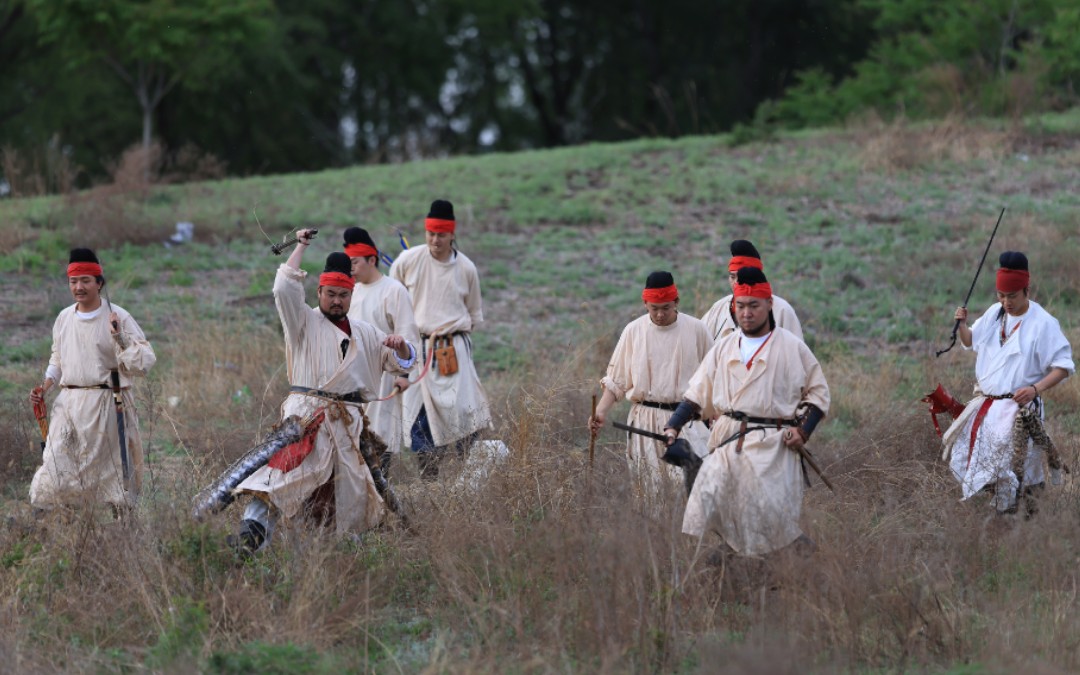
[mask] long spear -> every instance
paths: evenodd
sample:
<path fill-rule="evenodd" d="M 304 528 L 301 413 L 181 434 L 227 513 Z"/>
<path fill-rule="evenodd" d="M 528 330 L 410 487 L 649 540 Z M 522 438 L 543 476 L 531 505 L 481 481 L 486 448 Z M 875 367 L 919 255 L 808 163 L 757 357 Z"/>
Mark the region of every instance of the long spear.
<path fill-rule="evenodd" d="M 966 308 L 969 302 L 988 253 L 999 226 L 1007 208 L 1003 207 L 999 215 L 997 222 L 985 249 L 962 307 Z M 949 351 L 955 346 L 958 330 L 960 326 L 961 320 L 957 319 L 954 325 L 949 346 L 942 350 L 936 352 L 935 356 L 939 357 L 943 354 Z"/>

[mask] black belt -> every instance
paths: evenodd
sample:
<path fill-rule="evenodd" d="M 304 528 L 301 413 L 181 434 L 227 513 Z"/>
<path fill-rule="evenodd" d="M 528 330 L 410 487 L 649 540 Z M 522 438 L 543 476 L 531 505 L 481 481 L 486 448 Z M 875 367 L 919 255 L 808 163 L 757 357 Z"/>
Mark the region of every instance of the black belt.
<path fill-rule="evenodd" d="M 97 389 L 106 390 L 110 390 L 113 388 L 108 384 L 98 384 L 96 385 L 88 385 L 84 386 L 78 385 L 61 385 L 61 388 L 66 389 L 99 390 Z M 130 387 L 122 387 L 121 390 L 126 390 Z"/>
<path fill-rule="evenodd" d="M 331 392 L 295 385 L 290 387 L 290 392 L 301 393 L 328 399 L 350 403 L 358 404 L 362 404 L 366 402 L 359 392 L 352 392 L 344 394 Z"/>
<path fill-rule="evenodd" d="M 635 402 L 642 406 L 670 411 L 675 411 L 681 403 L 678 402 L 666 403 L 645 400 L 644 401 Z"/>
<path fill-rule="evenodd" d="M 451 338 L 460 335 L 468 335 L 468 331 L 456 331 L 456 332 L 445 334 L 438 334 L 434 336 L 438 338 L 447 337 Z M 420 336 L 422 340 L 426 343 L 429 338 L 432 337 L 430 334 L 425 334 L 421 333 Z"/>
<path fill-rule="evenodd" d="M 799 421 L 793 418 L 771 418 L 751 416 L 739 411 L 729 411 L 721 414 L 732 419 L 749 424 L 755 424 L 779 427 L 786 426 L 799 426 Z"/>
<path fill-rule="evenodd" d="M 1014 394 L 1010 394 L 996 395 L 984 395 L 984 398 L 994 400 L 1012 399 Z"/>

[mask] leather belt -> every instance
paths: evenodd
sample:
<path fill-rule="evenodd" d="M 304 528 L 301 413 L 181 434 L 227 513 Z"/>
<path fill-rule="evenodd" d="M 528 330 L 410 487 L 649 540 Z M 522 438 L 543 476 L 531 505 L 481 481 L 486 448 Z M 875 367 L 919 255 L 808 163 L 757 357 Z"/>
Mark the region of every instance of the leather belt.
<path fill-rule="evenodd" d="M 779 429 L 785 426 L 798 426 L 799 422 L 792 418 L 771 418 L 751 416 L 739 411 L 728 411 L 721 414 L 740 422 L 739 431 L 723 441 L 719 447 L 723 446 L 732 441 L 737 440 L 735 453 L 741 453 L 745 436 L 751 431 L 764 431 L 775 428 Z M 758 426 L 747 428 L 750 423 Z"/>
<path fill-rule="evenodd" d="M 61 385 L 61 388 L 66 389 L 96 390 L 110 390 L 113 388 L 108 384 L 98 384 L 96 385 L 88 385 L 84 386 L 78 385 Z M 127 390 L 131 387 L 121 387 L 121 390 Z"/>
<path fill-rule="evenodd" d="M 299 393 L 342 402 L 357 404 L 367 403 L 359 392 L 352 392 L 344 394 L 320 390 L 302 386 L 294 385 L 290 387 L 290 392 Z"/>
<path fill-rule="evenodd" d="M 670 411 L 674 411 L 679 407 L 679 402 L 670 403 L 666 403 L 644 400 L 644 401 L 635 402 L 642 406 Z"/>

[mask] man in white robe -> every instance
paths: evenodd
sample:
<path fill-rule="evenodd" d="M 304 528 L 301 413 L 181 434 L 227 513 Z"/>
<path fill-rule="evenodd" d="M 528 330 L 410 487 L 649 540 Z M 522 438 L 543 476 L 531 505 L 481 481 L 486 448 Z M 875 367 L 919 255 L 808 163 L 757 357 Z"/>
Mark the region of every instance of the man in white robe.
<path fill-rule="evenodd" d="M 426 246 L 408 249 L 399 255 L 390 268 L 390 276 L 403 284 L 409 292 L 422 343 L 422 355 L 425 363 L 435 348 L 434 356 L 426 374 L 404 393 L 404 414 L 409 433 L 404 440 L 417 455 L 423 480 L 435 480 L 440 460 L 450 452 L 461 458 L 483 430 L 491 426 L 490 407 L 473 362 L 471 333 L 483 320 L 481 292 L 477 271 L 473 262 L 454 247 L 455 221 L 452 204 L 444 200 L 435 200 L 425 221 Z"/>
<path fill-rule="evenodd" d="M 1030 276 L 1026 255 L 1018 252 L 1005 252 L 1000 256 L 996 284 L 998 302 L 993 305 L 969 328 L 966 308 L 957 308 L 954 318 L 960 321 L 958 334 L 964 349 L 976 351 L 976 395 L 943 436 L 945 456 L 966 500 L 989 485 L 993 487 L 992 505 L 1000 512 L 1014 512 L 1022 489 L 1026 494 L 1045 484 L 1044 451 L 1029 439 L 1019 439 L 1027 457 L 1015 457 L 1014 423 L 1021 410 L 1028 408 L 1040 423 L 1043 415 L 1041 395 L 1075 371 L 1071 348 L 1056 319 L 1028 297 Z M 1060 471 L 1051 470 L 1051 483 L 1060 484 Z M 1022 475 L 1016 475 L 1022 460 Z"/>
<path fill-rule="evenodd" d="M 350 318 L 369 323 L 385 333 L 400 335 L 412 344 L 419 345 L 420 341 L 409 293 L 401 283 L 385 275 L 379 270 L 380 256 L 374 241 L 366 230 L 355 226 L 344 232 L 344 251 L 350 257 L 353 277 L 357 281 L 348 314 Z M 383 473 L 387 476 L 393 457 L 400 451 L 404 425 L 402 395 L 409 387 L 408 378 L 384 372 L 379 391 L 379 399 L 367 405 L 367 414 L 373 430 L 388 446 L 381 459 Z"/>
<path fill-rule="evenodd" d="M 306 305 L 303 283 L 307 273 L 300 268 L 303 252 L 310 242 L 312 230 L 299 230 L 297 247 L 276 274 L 273 291 L 284 334 L 290 393 L 281 405 L 281 417 L 297 416 L 304 420 L 322 418 L 312 439 L 280 450 L 270 461 L 240 484 L 236 490 L 255 495 L 244 511 L 239 536 L 230 540 L 240 551 L 259 551 L 268 544 L 279 518 L 291 519 L 301 514 L 315 492 L 332 481 L 334 522 L 338 534 L 358 533 L 377 525 L 384 516 L 385 506 L 357 444 L 365 423 L 363 404 L 378 398 L 382 372 L 405 374 L 415 364 L 416 349 L 399 335 L 387 335 L 370 324 L 348 318 L 353 282 L 349 257 L 341 252 L 331 253 L 319 279 L 318 308 Z"/>
<path fill-rule="evenodd" d="M 729 294 L 718 301 L 703 315 L 702 319 L 714 340 L 718 341 L 737 329 L 738 325 L 734 315 L 733 296 Z M 757 249 L 751 242 L 744 240 L 734 240 L 730 246 L 732 256 L 729 262 L 728 282 L 733 288 L 738 270 L 745 266 L 753 267 L 763 270 L 763 263 Z M 801 324 L 791 305 L 781 297 L 774 295 L 772 299 L 773 307 L 773 315 L 777 326 L 787 329 L 800 339 L 804 338 Z"/>
<path fill-rule="evenodd" d="M 622 332 L 601 383 L 603 394 L 588 424 L 594 436 L 602 428 L 613 405 L 623 397 L 632 402 L 626 425 L 660 434 L 669 416 L 677 407 L 692 375 L 714 343 L 703 323 L 694 317 L 680 312 L 678 291 L 671 273 L 660 271 L 648 275 L 642 297 L 647 313 L 627 325 Z M 661 461 L 666 449 L 662 442 L 636 434 L 628 434 L 626 452 L 631 474 L 640 493 L 650 496 L 658 494 L 664 480 L 678 481 L 682 478 L 676 467 Z M 686 436 L 695 454 L 703 458 L 707 453 L 708 430 L 702 421 L 693 421 L 686 427 Z"/>
<path fill-rule="evenodd" d="M 60 312 L 54 324 L 52 349 L 43 384 L 31 391 L 31 402 L 41 405 L 46 392 L 58 384 L 61 390 L 55 399 L 42 463 L 31 482 L 30 501 L 34 509 L 49 510 L 59 506 L 101 503 L 111 504 L 120 514 L 135 504 L 142 482 L 144 457 L 134 399 L 131 392 L 132 378 L 145 375 L 157 360 L 153 350 L 135 319 L 120 306 L 102 302 L 101 292 L 106 282 L 97 256 L 88 249 L 73 249 L 68 268 L 68 284 L 76 303 Z M 122 452 L 113 379 L 116 375 L 122 402 L 124 448 Z"/>
<path fill-rule="evenodd" d="M 739 270 L 734 290 L 736 316 L 741 330 L 723 339 L 710 351 L 690 382 L 682 403 L 668 422 L 665 432 L 673 442 L 684 425 L 695 413 L 713 421 L 709 442 L 710 454 L 705 459 L 687 503 L 682 532 L 700 539 L 712 529 L 739 555 L 762 555 L 785 547 L 799 540 L 812 547 L 812 541 L 802 533 L 799 522 L 804 491 L 805 470 L 798 449 L 804 446 L 819 421 L 827 414 L 831 397 L 819 363 L 804 342 L 789 331 L 776 325 L 771 315 L 771 289 L 760 269 L 748 266 Z"/>

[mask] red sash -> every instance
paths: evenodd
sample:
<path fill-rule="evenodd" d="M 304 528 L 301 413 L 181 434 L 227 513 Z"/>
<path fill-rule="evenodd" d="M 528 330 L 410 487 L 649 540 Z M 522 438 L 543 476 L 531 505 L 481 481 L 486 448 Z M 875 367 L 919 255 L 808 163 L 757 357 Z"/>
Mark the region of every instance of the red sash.
<path fill-rule="evenodd" d="M 978 431 L 989 409 L 996 399 L 987 397 L 982 403 L 973 421 L 970 437 L 970 448 L 966 468 L 969 468 L 972 457 Z"/>

